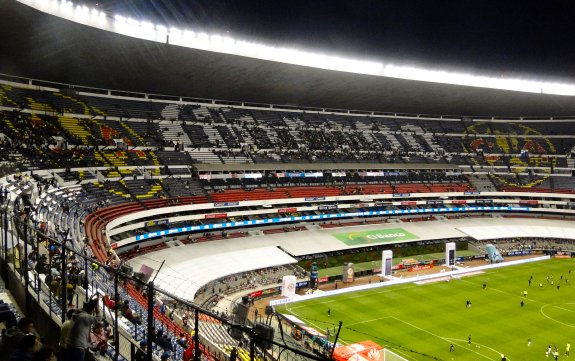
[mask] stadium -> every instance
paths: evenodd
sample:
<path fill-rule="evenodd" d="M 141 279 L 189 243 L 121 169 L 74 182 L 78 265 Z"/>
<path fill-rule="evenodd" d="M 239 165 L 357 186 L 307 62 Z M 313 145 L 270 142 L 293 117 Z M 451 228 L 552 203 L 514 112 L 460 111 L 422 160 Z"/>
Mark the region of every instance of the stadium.
<path fill-rule="evenodd" d="M 221 5 L 214 27 L 202 22 L 214 8 L 202 3 L 33 0 L 0 1 L 0 117 L 0 234 L 2 359 L 19 359 L 22 354 L 48 360 L 527 360 L 568 358 L 575 324 L 575 289 L 570 280 L 575 249 L 575 81 L 571 56 L 548 38 L 530 38 L 529 45 L 557 57 L 529 58 L 522 64 L 494 43 L 480 43 L 471 20 L 461 29 L 447 26 L 462 13 L 431 10 L 421 17 L 435 20 L 398 38 L 381 37 L 379 23 L 399 30 L 397 16 L 409 8 L 335 1 L 331 10 L 304 3 Z M 462 55 L 438 40 L 408 43 L 412 32 L 442 34 L 441 20 L 452 34 L 464 28 L 476 51 L 492 51 L 493 59 Z M 540 10 L 529 7 L 496 36 L 520 31 L 512 28 Z M 361 41 L 369 31 L 388 41 L 378 50 Z M 562 29 L 568 9 L 554 8 L 554 30 Z M 301 28 L 300 38 L 284 35 L 287 25 Z M 330 16 L 347 31 L 329 30 Z M 423 49 L 416 58 L 410 56 L 410 46 Z M 483 27 L 495 26 L 495 20 L 485 17 Z"/>

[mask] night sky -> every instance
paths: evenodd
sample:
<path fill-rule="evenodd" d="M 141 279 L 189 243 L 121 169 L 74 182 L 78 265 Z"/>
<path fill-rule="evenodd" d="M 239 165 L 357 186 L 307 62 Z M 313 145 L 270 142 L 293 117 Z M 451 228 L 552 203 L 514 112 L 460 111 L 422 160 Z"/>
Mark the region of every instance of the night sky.
<path fill-rule="evenodd" d="M 232 37 L 340 55 L 354 54 L 354 57 L 436 68 L 450 68 L 464 71 L 552 80 L 575 81 L 575 2 L 547 0 L 543 1 L 447 1 L 331 0 L 327 1 L 235 0 L 222 1 L 210 0 L 90 0 L 86 3 L 109 11 L 138 19 L 150 19 L 157 23 L 228 35 Z"/>

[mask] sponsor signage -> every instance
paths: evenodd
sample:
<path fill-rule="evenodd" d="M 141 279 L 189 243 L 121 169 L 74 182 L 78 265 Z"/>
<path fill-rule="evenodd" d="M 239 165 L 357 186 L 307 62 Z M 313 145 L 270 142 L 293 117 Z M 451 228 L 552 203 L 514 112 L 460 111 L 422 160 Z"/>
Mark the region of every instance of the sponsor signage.
<path fill-rule="evenodd" d="M 507 252 L 507 255 L 510 256 L 529 255 L 531 254 L 531 250 L 518 250 L 516 251 L 511 251 Z"/>
<path fill-rule="evenodd" d="M 289 208 L 280 208 L 278 209 L 278 213 L 293 213 L 297 212 L 297 208 L 296 207 L 293 207 Z"/>
<path fill-rule="evenodd" d="M 213 213 L 209 214 L 205 214 L 204 216 L 204 219 L 214 219 L 225 218 L 227 217 L 227 213 Z"/>
<path fill-rule="evenodd" d="M 156 220 L 153 220 L 146 222 L 146 226 L 149 227 L 151 227 L 159 225 L 166 225 L 169 223 L 169 219 L 160 219 Z"/>
<path fill-rule="evenodd" d="M 391 196 L 396 197 L 410 197 L 411 195 L 411 193 L 395 193 Z"/>
<path fill-rule="evenodd" d="M 421 270 L 429 269 L 433 268 L 433 265 L 429 264 L 430 265 L 416 265 L 408 269 L 409 272 L 413 272 Z"/>
<path fill-rule="evenodd" d="M 286 172 L 285 175 L 286 177 L 293 178 L 316 177 L 323 177 L 323 173 L 321 172 Z"/>
<path fill-rule="evenodd" d="M 296 288 L 300 288 L 307 287 L 309 283 L 309 281 L 300 281 L 302 282 L 297 282 L 296 284 Z"/>
<path fill-rule="evenodd" d="M 305 201 L 322 201 L 326 199 L 326 197 L 325 196 L 321 196 L 319 197 L 305 197 Z"/>
<path fill-rule="evenodd" d="M 318 278 L 318 283 L 325 283 L 329 281 L 329 277 L 322 277 Z"/>
<path fill-rule="evenodd" d="M 464 195 L 480 195 L 480 192 L 466 191 L 465 190 Z"/>
<path fill-rule="evenodd" d="M 344 172 L 333 172 L 331 173 L 333 177 L 345 177 L 346 175 L 346 173 Z"/>
<path fill-rule="evenodd" d="M 366 211 L 341 213 L 331 213 L 302 216 L 297 215 L 286 217 L 271 218 L 263 219 L 209 224 L 189 226 L 153 232 L 136 236 L 136 241 L 154 238 L 163 236 L 189 232 L 247 226 L 262 224 L 280 223 L 298 221 L 311 221 L 327 219 L 332 219 L 352 217 L 383 216 L 402 214 L 409 214 L 453 212 L 501 211 L 529 212 L 534 208 L 526 207 L 495 206 L 466 206 L 464 207 L 411 209 Z M 119 242 L 120 248 L 132 241 L 128 240 Z M 325 197 L 313 197 L 308 199 L 325 199 Z M 238 204 L 239 202 L 218 203 L 221 204 Z M 365 243 L 374 241 L 374 239 L 366 239 Z"/>
<path fill-rule="evenodd" d="M 493 203 L 493 200 L 491 199 L 476 199 L 475 202 L 477 204 L 489 204 Z"/>
<path fill-rule="evenodd" d="M 244 176 L 244 178 L 253 179 L 257 179 L 262 178 L 262 174 L 260 173 L 245 173 Z"/>
<path fill-rule="evenodd" d="M 392 202 L 375 202 L 374 205 L 376 207 L 383 207 L 387 206 L 392 205 Z"/>
<path fill-rule="evenodd" d="M 430 205 L 442 205 L 445 203 L 441 200 L 428 200 L 426 203 Z"/>
<path fill-rule="evenodd" d="M 239 204 L 239 202 L 216 202 L 212 204 L 214 204 L 214 207 L 227 207 L 238 206 Z"/>
<path fill-rule="evenodd" d="M 538 201 L 536 200 L 521 200 L 520 199 L 519 204 L 538 205 Z"/>
<path fill-rule="evenodd" d="M 456 204 L 467 204 L 467 200 L 452 200 L 451 203 Z"/>
<path fill-rule="evenodd" d="M 415 201 L 403 201 L 402 200 L 401 205 L 412 206 L 417 204 L 417 202 Z"/>
<path fill-rule="evenodd" d="M 333 210 L 338 209 L 338 205 L 321 205 L 316 208 L 319 210 Z"/>
<path fill-rule="evenodd" d="M 334 237 L 349 246 L 355 245 L 368 244 L 383 243 L 401 241 L 405 241 L 419 239 L 419 237 L 401 228 L 393 228 L 389 229 L 375 230 L 369 231 L 357 232 L 353 232 L 333 234 Z"/>

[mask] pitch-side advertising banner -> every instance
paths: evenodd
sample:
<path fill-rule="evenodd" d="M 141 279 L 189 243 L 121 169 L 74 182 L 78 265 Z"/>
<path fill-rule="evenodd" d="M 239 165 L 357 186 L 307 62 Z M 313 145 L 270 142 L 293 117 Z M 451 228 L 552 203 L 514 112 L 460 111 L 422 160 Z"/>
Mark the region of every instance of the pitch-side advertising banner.
<path fill-rule="evenodd" d="M 404 241 L 418 239 L 419 237 L 401 228 L 393 228 L 391 229 L 375 230 L 360 232 L 341 233 L 333 234 L 334 237 L 349 246 L 356 245 L 366 244 L 383 243 L 399 241 Z"/>

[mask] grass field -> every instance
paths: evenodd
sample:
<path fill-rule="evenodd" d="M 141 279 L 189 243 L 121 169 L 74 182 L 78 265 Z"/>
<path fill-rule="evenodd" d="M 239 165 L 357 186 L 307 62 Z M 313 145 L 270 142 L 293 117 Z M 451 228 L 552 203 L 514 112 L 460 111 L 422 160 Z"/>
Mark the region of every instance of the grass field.
<path fill-rule="evenodd" d="M 551 259 L 551 260 L 490 270 L 478 275 L 424 285 L 406 284 L 293 303 L 277 308 L 279 312 L 293 314 L 322 333 L 329 327 L 333 342 L 334 329 L 339 321 L 343 322 L 339 341 L 345 344 L 370 339 L 410 360 L 500 360 L 503 352 L 509 361 L 553 360 L 544 356 L 548 345 L 558 346 L 561 360 L 568 359 L 564 355 L 567 342 L 575 345 L 575 262 L 570 259 Z M 547 276 L 553 276 L 554 285 L 547 281 Z M 466 308 L 466 300 L 472 301 L 472 307 Z M 532 274 L 534 278 L 530 287 L 527 283 Z M 528 291 L 527 298 L 522 296 L 522 291 Z M 532 341 L 531 346 L 526 345 L 529 337 Z M 456 349 L 450 353 L 451 342 Z M 467 343 L 471 335 L 471 346 Z M 483 289 L 484 281 L 488 287 Z M 332 316 L 327 314 L 329 308 Z"/>

